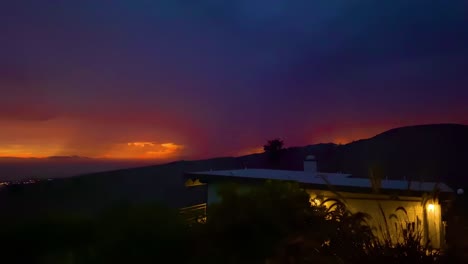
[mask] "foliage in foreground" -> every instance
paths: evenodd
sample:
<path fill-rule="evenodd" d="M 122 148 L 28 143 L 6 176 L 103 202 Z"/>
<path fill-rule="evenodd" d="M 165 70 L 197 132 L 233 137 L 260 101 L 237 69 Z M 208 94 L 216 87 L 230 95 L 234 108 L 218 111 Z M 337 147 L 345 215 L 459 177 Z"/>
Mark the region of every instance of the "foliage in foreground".
<path fill-rule="evenodd" d="M 3 244 L 0 248 L 2 259 L 6 263 L 43 263 L 51 264 L 84 263 L 88 264 L 99 263 L 153 263 L 157 260 L 170 259 L 178 263 L 185 263 L 187 255 L 183 251 L 173 254 L 177 248 L 187 248 L 187 237 L 188 231 L 176 212 L 153 205 L 135 206 L 127 205 L 125 206 L 117 206 L 106 211 L 97 216 L 88 217 L 59 214 L 6 222 L 2 223 L 3 228 L 0 234 Z"/>
<path fill-rule="evenodd" d="M 402 221 L 402 228 L 406 229 L 405 238 L 396 247 L 387 242 L 376 240 L 371 229 L 367 224 L 368 216 L 361 213 L 353 214 L 338 200 L 329 200 L 311 205 L 308 194 L 293 183 L 270 182 L 265 185 L 245 189 L 232 185 L 226 185 L 220 191 L 222 202 L 208 208 L 208 215 L 206 223 L 190 225 L 183 221 L 178 212 L 152 205 L 126 206 L 115 207 L 95 216 L 48 215 L 44 217 L 11 221 L 3 220 L 0 236 L 4 244 L 0 248 L 4 263 L 71 263 L 75 264 L 112 263 L 268 263 L 382 263 L 440 263 L 442 259 L 436 254 L 429 253 L 421 243 L 419 233 L 414 229 L 408 229 Z"/>
<path fill-rule="evenodd" d="M 414 263 L 435 263 L 441 261 L 437 252 L 428 251 L 429 247 L 422 245 L 422 238 L 416 229 L 410 230 L 402 223 L 401 230 L 402 240 L 396 245 L 387 241 L 377 239 L 367 221 L 369 216 L 362 213 L 352 213 L 346 209 L 345 205 L 338 200 L 329 199 L 311 205 L 309 194 L 293 183 L 270 182 L 265 185 L 252 187 L 246 190 L 234 185 L 226 185 L 220 192 L 222 202 L 209 208 L 207 225 L 203 225 L 203 232 L 205 240 L 202 244 L 208 257 L 215 263 L 222 261 L 230 263 L 295 263 L 403 263 L 410 260 Z"/>

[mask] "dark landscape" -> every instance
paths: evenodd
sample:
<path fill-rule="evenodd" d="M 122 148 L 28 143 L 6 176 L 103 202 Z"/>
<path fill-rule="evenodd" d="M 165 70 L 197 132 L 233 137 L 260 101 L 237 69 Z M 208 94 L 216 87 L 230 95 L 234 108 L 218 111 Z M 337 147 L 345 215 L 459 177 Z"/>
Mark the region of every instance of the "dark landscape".
<path fill-rule="evenodd" d="M 325 1 L 295 0 L 243 0 L 227 1 L 205 0 L 100 1 L 90 0 L 0 0 L 0 264 L 139 264 L 162 263 L 213 264 L 447 264 L 468 263 L 468 1 L 464 0 L 437 1 L 417 0 L 347 0 Z"/>
<path fill-rule="evenodd" d="M 236 157 L 223 157 L 204 160 L 186 161 L 177 161 L 165 164 L 97 173 L 56 180 L 33 185 L 25 185 L 0 189 L 0 195 L 7 197 L 0 199 L 0 211 L 20 210 L 29 213 L 37 210 L 42 211 L 48 208 L 58 208 L 62 210 L 97 210 L 115 202 L 137 202 L 141 201 L 156 202 L 175 208 L 197 204 L 204 201 L 206 197 L 202 186 L 199 190 L 189 189 L 184 186 L 183 174 L 187 172 L 251 168 L 269 168 L 295 170 L 302 170 L 304 156 L 312 154 L 317 157 L 320 171 L 351 173 L 354 177 L 369 178 L 369 169 L 375 169 L 383 178 L 422 181 L 437 181 L 446 182 L 454 189 L 467 187 L 465 165 L 468 160 L 468 125 L 440 124 L 396 128 L 370 138 L 343 145 L 325 144 L 286 148 L 281 154 L 281 158 L 277 164 L 272 165 L 265 153 Z"/>

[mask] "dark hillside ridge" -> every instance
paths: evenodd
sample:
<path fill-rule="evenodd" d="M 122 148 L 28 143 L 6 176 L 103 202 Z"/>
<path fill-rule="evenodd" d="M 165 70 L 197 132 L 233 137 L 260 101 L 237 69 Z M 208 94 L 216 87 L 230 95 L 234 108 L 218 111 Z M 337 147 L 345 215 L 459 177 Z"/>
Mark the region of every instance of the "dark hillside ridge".
<path fill-rule="evenodd" d="M 255 154 L 235 158 L 230 157 L 191 161 L 181 161 L 160 165 L 96 173 L 35 184 L 0 189 L 0 211 L 3 216 L 13 212 L 21 213 L 45 212 L 52 209 L 60 209 L 73 211 L 94 212 L 117 202 L 157 202 L 176 208 L 204 202 L 206 198 L 206 191 L 205 187 L 189 188 L 184 187 L 183 172 L 252 168 L 269 168 L 295 170 L 302 170 L 304 157 L 311 154 L 317 157 L 319 171 L 352 173 L 354 177 L 368 177 L 370 169 L 383 178 L 431 181 L 443 181 L 455 188 L 466 186 L 468 158 L 468 126 L 463 125 L 441 124 L 416 126 L 393 129 L 366 140 L 361 140 L 344 145 L 324 144 L 288 148 L 283 151 L 278 164 L 271 164 L 266 154 Z"/>
<path fill-rule="evenodd" d="M 367 177 L 371 168 L 380 176 L 391 179 L 404 179 L 422 181 L 444 181 L 452 185 L 464 185 L 467 176 L 466 164 L 468 164 L 468 126 L 453 124 L 442 124 L 438 125 L 424 125 L 398 128 L 387 131 L 367 140 L 362 140 L 339 147 L 332 168 L 348 172 L 360 177 Z"/>

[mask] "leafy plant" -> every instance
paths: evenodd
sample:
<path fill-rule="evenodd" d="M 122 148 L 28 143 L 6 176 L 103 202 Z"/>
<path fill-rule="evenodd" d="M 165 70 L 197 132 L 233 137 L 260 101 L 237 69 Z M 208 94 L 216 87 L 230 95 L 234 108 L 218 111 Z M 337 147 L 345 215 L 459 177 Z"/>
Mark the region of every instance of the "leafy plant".
<path fill-rule="evenodd" d="M 376 228 L 377 233 L 371 243 L 367 244 L 365 248 L 365 252 L 368 260 L 372 263 L 376 262 L 385 263 L 435 263 L 441 261 L 440 252 L 432 248 L 430 241 L 425 241 L 423 231 L 422 221 L 416 216 L 416 221 L 409 221 L 408 213 L 404 207 L 398 207 L 395 212 L 387 216 L 379 203 L 379 210 L 383 219 L 383 223 Z"/>

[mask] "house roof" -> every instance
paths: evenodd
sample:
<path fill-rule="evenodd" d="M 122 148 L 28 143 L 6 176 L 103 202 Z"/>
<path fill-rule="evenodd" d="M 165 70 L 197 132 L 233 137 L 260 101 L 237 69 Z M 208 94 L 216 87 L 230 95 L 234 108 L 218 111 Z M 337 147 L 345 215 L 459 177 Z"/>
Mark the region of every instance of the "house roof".
<path fill-rule="evenodd" d="M 207 171 L 186 173 L 190 177 L 198 177 L 203 178 L 207 182 L 232 178 L 245 179 L 255 179 L 259 180 L 263 179 L 293 181 L 303 184 L 318 185 L 338 187 L 363 188 L 372 188 L 371 181 L 365 178 L 350 178 L 351 174 L 333 173 L 321 173 L 323 172 L 314 173 L 307 171 L 271 170 L 273 169 L 245 169 L 241 170 L 229 170 Z M 437 188 L 438 188 L 440 192 L 453 192 L 453 190 L 444 183 L 428 182 L 422 182 L 402 180 L 382 180 L 380 189 L 391 190 L 408 190 L 418 192 L 430 192 Z"/>

